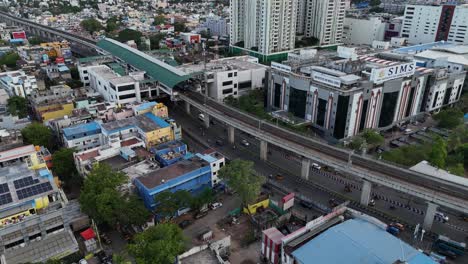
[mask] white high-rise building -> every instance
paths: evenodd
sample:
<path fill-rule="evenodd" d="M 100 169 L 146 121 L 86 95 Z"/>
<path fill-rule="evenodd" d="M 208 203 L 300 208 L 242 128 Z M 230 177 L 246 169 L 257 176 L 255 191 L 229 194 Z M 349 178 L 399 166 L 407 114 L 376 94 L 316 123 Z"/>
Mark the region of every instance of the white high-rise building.
<path fill-rule="evenodd" d="M 262 54 L 268 54 L 288 50 L 294 49 L 296 26 L 298 0 L 230 0 L 231 12 L 230 44 L 240 46 L 249 49 L 257 50 Z"/>
<path fill-rule="evenodd" d="M 306 0 L 307 2 L 306 6 L 305 27 L 305 37 L 314 37 L 318 39 L 320 45 L 327 45 L 341 42 L 343 34 L 343 29 L 346 7 L 349 0 Z"/>
<path fill-rule="evenodd" d="M 343 43 L 353 45 L 358 45 L 362 44 L 367 45 L 372 45 L 373 41 L 383 41 L 385 37 L 385 32 L 387 23 L 383 21 L 381 17 L 368 17 L 364 18 L 346 17 L 344 24 Z"/>
<path fill-rule="evenodd" d="M 403 26 L 401 30 L 401 36 L 407 39 L 409 44 L 420 44 L 442 40 L 452 42 L 463 44 L 468 44 L 468 5 L 458 5 L 460 6 L 450 5 L 430 6 L 424 5 L 406 5 Z"/>

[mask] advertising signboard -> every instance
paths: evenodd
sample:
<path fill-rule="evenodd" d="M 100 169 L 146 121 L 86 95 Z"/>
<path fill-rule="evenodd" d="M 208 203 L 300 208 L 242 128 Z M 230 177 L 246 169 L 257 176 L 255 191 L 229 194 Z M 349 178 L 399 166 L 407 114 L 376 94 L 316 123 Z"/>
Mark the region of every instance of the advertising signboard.
<path fill-rule="evenodd" d="M 341 80 L 338 78 L 334 76 L 328 74 L 320 73 L 322 72 L 313 71 L 312 74 L 312 79 L 316 81 L 330 85 L 336 87 L 340 87 L 341 85 Z"/>
<path fill-rule="evenodd" d="M 389 80 L 405 77 L 410 76 L 414 74 L 416 69 L 416 64 L 415 62 L 411 62 L 409 63 L 401 64 L 387 67 L 383 68 L 372 69 L 371 74 L 370 80 L 374 82 L 375 83 L 382 83 Z"/>

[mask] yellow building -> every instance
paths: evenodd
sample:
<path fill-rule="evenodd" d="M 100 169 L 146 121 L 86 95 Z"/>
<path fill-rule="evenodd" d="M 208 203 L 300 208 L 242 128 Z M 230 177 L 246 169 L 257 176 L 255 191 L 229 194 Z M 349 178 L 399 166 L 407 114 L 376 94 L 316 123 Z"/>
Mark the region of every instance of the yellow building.
<path fill-rule="evenodd" d="M 45 122 L 49 120 L 58 118 L 62 118 L 67 115 L 71 115 L 73 110 L 75 109 L 73 103 L 70 99 L 70 101 L 54 102 L 56 103 L 46 104 L 40 105 L 35 107 L 35 111 L 38 118 L 43 122 Z"/>
<path fill-rule="evenodd" d="M 144 140 L 147 147 L 148 148 L 165 142 L 174 140 L 174 134 L 171 125 L 165 121 L 161 118 L 157 116 L 152 113 L 148 113 L 134 117 L 137 121 L 136 127 L 137 126 Z"/>
<path fill-rule="evenodd" d="M 41 43 L 40 46 L 46 48 L 50 48 L 48 52 L 47 52 L 49 57 L 61 57 L 64 55 L 61 51 L 65 49 L 68 50 L 70 49 L 70 46 L 68 42 L 67 41 L 64 41 L 60 42 L 51 42 Z"/>

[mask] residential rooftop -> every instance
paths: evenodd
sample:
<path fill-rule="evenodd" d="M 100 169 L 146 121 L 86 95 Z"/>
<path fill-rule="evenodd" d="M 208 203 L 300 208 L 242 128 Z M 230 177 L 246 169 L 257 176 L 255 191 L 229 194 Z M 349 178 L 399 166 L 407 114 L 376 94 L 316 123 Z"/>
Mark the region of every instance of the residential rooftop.
<path fill-rule="evenodd" d="M 167 122 L 151 113 L 144 113 L 146 114 L 135 116 L 130 118 L 118 120 L 102 124 L 101 127 L 109 133 L 113 133 L 118 131 L 132 127 L 138 127 L 145 132 L 149 132 L 170 126 Z"/>
<path fill-rule="evenodd" d="M 186 174 L 206 166 L 210 166 L 208 162 L 199 157 L 195 156 L 186 160 L 182 160 L 174 164 L 149 173 L 147 175 L 137 178 L 146 188 L 150 190 L 160 185 L 178 177 Z"/>

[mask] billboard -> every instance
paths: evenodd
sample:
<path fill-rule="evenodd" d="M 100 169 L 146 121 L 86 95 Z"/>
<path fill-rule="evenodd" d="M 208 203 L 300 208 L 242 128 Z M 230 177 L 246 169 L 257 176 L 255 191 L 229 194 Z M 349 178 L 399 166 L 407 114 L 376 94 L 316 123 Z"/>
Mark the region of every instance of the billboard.
<path fill-rule="evenodd" d="M 312 79 L 319 82 L 330 85 L 336 87 L 340 87 L 341 85 L 341 80 L 337 77 L 331 75 L 313 71 L 312 74 Z"/>
<path fill-rule="evenodd" d="M 283 71 L 287 72 L 291 72 L 292 70 L 290 66 L 279 63 L 273 62 L 271 62 L 271 68 L 272 68 Z"/>
<path fill-rule="evenodd" d="M 15 31 L 17 32 L 12 32 L 12 38 L 15 39 L 23 39 L 25 40 L 26 38 L 27 40 L 25 31 Z"/>
<path fill-rule="evenodd" d="M 62 57 L 57 57 L 55 61 L 57 64 L 60 63 L 64 63 L 65 61 L 66 60 Z"/>
<path fill-rule="evenodd" d="M 371 74 L 370 80 L 374 82 L 375 83 L 382 83 L 389 80 L 405 77 L 409 76 L 414 75 L 416 68 L 416 62 L 411 62 L 409 63 L 408 63 L 397 65 L 387 67 L 383 68 L 372 69 Z"/>
<path fill-rule="evenodd" d="M 292 207 L 293 207 L 294 203 L 294 199 L 295 195 L 294 193 L 289 193 L 289 194 L 283 197 L 282 200 L 283 207 L 282 209 L 286 211 L 287 210 Z"/>
<path fill-rule="evenodd" d="M 190 43 L 199 43 L 200 41 L 200 35 L 191 35 L 190 38 Z"/>
<path fill-rule="evenodd" d="M 49 63 L 49 58 L 48 54 L 43 54 L 42 57 L 42 61 L 45 63 Z"/>

